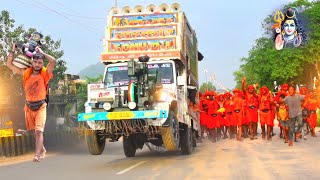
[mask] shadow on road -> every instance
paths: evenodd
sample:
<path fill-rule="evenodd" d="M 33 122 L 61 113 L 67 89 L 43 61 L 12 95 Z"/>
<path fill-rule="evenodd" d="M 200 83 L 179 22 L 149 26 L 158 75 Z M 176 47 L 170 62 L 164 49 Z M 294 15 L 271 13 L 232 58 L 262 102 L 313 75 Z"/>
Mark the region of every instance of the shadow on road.
<path fill-rule="evenodd" d="M 167 157 L 171 158 L 174 157 L 182 160 L 187 159 L 191 156 L 189 155 L 182 155 L 181 151 L 177 151 L 169 152 L 161 150 L 149 150 L 145 144 L 143 148 L 144 149 L 138 149 L 135 157 L 132 158 L 136 159 L 151 158 L 151 157 L 156 158 L 162 158 Z M 51 147 L 49 150 L 60 152 L 62 154 L 69 155 L 73 154 L 78 155 L 82 154 L 85 155 L 90 155 L 87 149 L 87 145 L 83 140 L 79 143 L 71 146 L 67 146 Z M 126 158 L 123 151 L 122 142 L 120 141 L 118 142 L 106 142 L 106 145 L 103 153 L 101 154 L 106 156 L 111 155 L 120 155 L 124 157 L 125 159 L 129 159 L 131 158 Z M 192 153 L 193 156 L 193 154 L 197 154 L 199 152 L 199 148 L 195 148 Z"/>

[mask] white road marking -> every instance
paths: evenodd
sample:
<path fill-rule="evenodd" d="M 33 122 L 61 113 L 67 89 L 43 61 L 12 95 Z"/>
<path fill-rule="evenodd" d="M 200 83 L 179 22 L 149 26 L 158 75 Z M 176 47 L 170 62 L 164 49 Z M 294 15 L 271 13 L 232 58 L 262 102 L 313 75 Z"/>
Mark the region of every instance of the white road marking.
<path fill-rule="evenodd" d="M 128 171 L 129 171 L 134 168 L 142 164 L 147 162 L 148 161 L 144 161 L 140 162 L 125 169 L 117 173 L 119 175 L 123 174 Z"/>

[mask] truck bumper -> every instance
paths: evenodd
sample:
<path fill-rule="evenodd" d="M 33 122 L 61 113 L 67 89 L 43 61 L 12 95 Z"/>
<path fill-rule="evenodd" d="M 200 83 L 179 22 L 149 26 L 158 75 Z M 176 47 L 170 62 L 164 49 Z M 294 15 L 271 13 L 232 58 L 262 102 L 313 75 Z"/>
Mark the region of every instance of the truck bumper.
<path fill-rule="evenodd" d="M 78 120 L 79 122 L 88 121 L 106 121 L 123 120 L 152 119 L 156 120 L 159 119 L 164 119 L 168 117 L 168 111 L 164 110 L 148 110 L 144 111 L 132 111 L 112 112 L 100 112 L 84 113 L 78 114 Z"/>

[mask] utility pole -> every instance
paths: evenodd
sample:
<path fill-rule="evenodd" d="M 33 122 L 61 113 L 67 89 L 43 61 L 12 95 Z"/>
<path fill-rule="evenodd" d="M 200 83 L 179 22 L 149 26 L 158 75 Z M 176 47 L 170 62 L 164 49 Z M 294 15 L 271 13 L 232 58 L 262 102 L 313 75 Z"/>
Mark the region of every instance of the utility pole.
<path fill-rule="evenodd" d="M 206 90 L 208 90 L 208 83 L 207 74 L 208 72 L 206 68 L 204 71 L 206 79 Z"/>
<path fill-rule="evenodd" d="M 118 6 L 117 0 L 115 0 L 115 7 L 119 7 Z"/>

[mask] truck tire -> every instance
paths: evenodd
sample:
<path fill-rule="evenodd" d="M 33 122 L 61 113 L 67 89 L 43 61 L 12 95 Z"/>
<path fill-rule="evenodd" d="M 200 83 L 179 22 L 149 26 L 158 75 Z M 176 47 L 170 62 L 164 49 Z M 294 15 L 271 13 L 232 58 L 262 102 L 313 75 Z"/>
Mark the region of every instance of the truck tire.
<path fill-rule="evenodd" d="M 181 140 L 181 148 L 182 154 L 187 155 L 191 154 L 192 152 L 192 143 L 193 145 L 192 141 L 193 137 L 192 139 L 192 130 L 193 129 L 189 128 L 186 124 L 183 133 L 182 131 L 180 142 Z"/>
<path fill-rule="evenodd" d="M 179 149 L 179 123 L 173 111 L 170 111 L 168 116 L 169 122 L 169 126 L 167 127 L 162 127 L 160 128 L 161 132 L 162 140 L 165 147 L 168 151 L 175 151 Z"/>
<path fill-rule="evenodd" d="M 126 157 L 134 157 L 136 152 L 136 148 L 134 143 L 133 140 L 132 136 L 127 137 L 123 136 L 123 147 L 124 153 Z"/>
<path fill-rule="evenodd" d="M 193 130 L 192 131 L 192 147 L 197 147 L 197 131 Z"/>
<path fill-rule="evenodd" d="M 100 136 L 99 135 L 97 130 L 94 130 L 86 129 L 85 135 L 85 139 L 87 144 L 88 150 L 91 155 L 100 155 L 104 151 L 105 145 L 105 138 L 104 138 Z"/>

